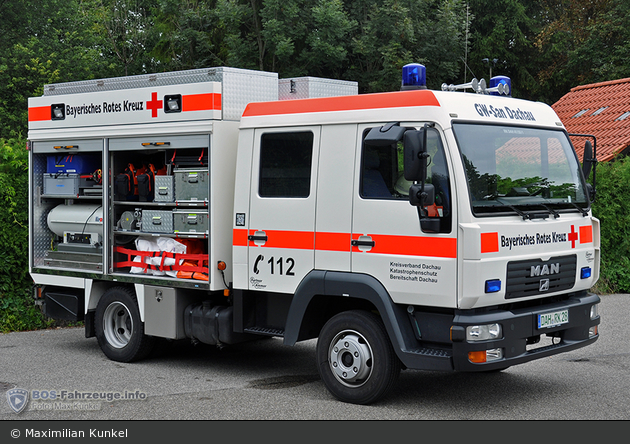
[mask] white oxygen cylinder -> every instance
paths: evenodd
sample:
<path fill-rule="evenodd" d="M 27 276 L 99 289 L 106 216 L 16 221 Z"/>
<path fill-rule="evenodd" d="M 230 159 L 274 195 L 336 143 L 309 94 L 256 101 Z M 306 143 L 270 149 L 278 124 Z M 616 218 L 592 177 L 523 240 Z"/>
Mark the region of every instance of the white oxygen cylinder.
<path fill-rule="evenodd" d="M 68 205 L 64 204 L 59 205 L 51 210 L 48 214 L 47 219 L 47 223 L 50 230 L 57 235 L 63 237 L 65 232 L 80 233 L 86 234 L 91 233 L 103 235 L 103 209 L 101 204 L 81 204 L 72 204 Z"/>

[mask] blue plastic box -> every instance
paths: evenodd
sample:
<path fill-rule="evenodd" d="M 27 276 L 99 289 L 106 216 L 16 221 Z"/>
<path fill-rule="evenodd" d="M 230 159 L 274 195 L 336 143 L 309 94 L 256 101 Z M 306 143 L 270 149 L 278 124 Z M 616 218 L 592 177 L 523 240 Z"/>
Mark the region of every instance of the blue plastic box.
<path fill-rule="evenodd" d="M 59 173 L 82 174 L 90 174 L 101 168 L 101 158 L 99 154 L 93 154 L 78 153 L 74 154 L 65 154 L 49 155 L 47 158 L 47 173 Z"/>

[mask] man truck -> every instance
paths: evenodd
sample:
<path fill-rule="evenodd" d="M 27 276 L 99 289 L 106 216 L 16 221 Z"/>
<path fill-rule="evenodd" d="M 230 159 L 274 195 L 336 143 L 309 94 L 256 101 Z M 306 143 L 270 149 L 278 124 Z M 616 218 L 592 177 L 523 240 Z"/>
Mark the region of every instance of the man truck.
<path fill-rule="evenodd" d="M 309 77 L 281 79 L 274 73 L 223 67 L 46 85 L 42 96 L 28 99 L 30 182 L 29 266 L 36 301 L 50 318 L 84 322 L 86 337 L 95 337 L 108 359 L 125 362 L 146 358 L 159 341 L 189 340 L 222 347 L 265 337 L 279 337 L 286 346 L 317 337 L 316 363 L 325 387 L 340 401 L 362 404 L 374 403 L 388 392 L 402 369 L 475 372 L 495 371 L 592 344 L 598 339 L 599 297 L 589 291 L 599 277 L 600 253 L 599 221 L 590 213 L 595 184 L 587 183 L 596 153 L 588 137 L 581 165 L 565 127 L 549 105 L 512 98 L 510 78 L 500 77 L 457 85 L 443 85 L 440 91 L 427 90 L 425 66 L 411 63 L 404 67 L 400 91 L 358 95 L 355 82 Z"/>

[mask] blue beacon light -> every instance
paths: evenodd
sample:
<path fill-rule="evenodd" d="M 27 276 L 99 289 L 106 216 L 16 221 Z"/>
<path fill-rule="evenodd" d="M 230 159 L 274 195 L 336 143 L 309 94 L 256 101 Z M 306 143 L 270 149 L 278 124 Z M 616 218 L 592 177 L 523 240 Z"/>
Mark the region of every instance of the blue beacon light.
<path fill-rule="evenodd" d="M 411 90 L 426 89 L 426 69 L 424 65 L 415 63 L 405 65 L 402 67 L 402 80 L 401 91 L 407 90 Z"/>

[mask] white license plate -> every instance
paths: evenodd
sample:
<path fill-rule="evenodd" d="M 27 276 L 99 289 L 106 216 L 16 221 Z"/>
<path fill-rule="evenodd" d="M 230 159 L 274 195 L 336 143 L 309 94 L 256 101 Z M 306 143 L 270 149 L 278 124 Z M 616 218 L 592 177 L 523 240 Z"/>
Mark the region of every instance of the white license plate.
<path fill-rule="evenodd" d="M 569 316 L 568 309 L 555 312 L 540 314 L 538 316 L 538 329 L 545 328 L 555 327 L 569 322 Z"/>

